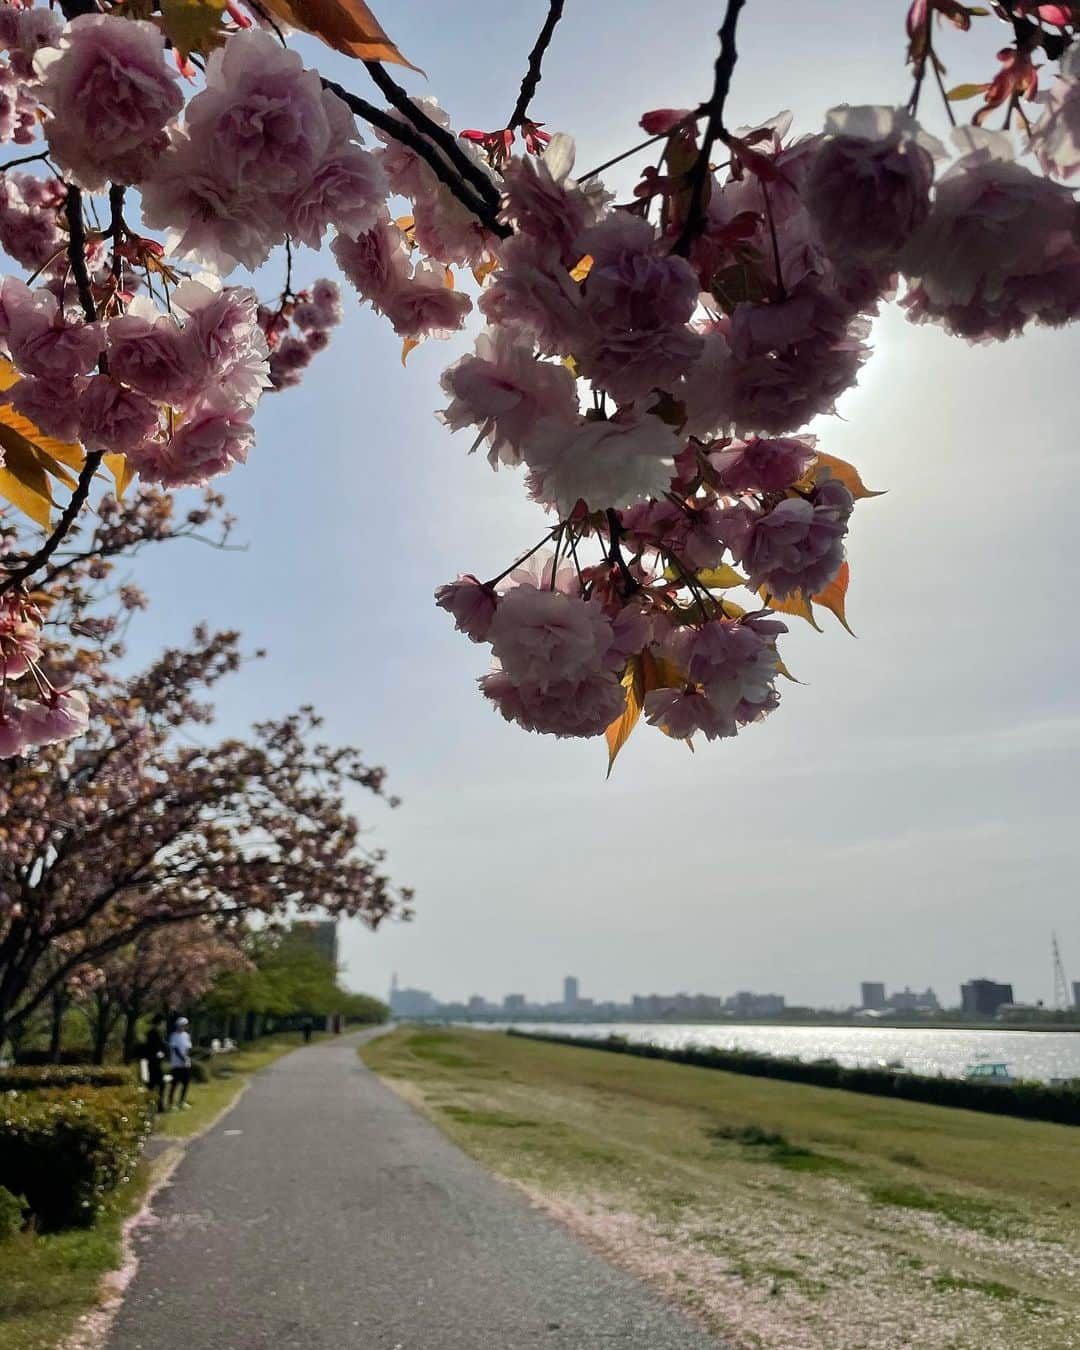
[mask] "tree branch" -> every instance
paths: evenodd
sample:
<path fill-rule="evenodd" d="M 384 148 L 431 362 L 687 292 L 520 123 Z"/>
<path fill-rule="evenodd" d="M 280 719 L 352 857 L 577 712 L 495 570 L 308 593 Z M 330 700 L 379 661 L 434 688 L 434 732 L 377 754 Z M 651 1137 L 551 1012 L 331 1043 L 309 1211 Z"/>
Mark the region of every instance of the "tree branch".
<path fill-rule="evenodd" d="M 431 141 L 417 132 L 411 124 L 391 115 L 335 82 L 324 77 L 322 83 L 323 87 L 336 95 L 356 114 L 387 134 L 403 143 L 424 159 L 439 179 L 460 202 L 477 217 L 487 230 L 501 238 L 507 238 L 513 232 L 496 218 L 497 202 L 490 204 L 476 195 L 445 161 Z"/>
<path fill-rule="evenodd" d="M 87 499 L 92 481 L 104 459 L 101 451 L 88 452 L 75 488 L 54 529 L 41 547 L 18 565 L 0 584 L 0 595 L 19 586 L 51 557 L 68 533 Z M 65 206 L 69 232 L 67 254 L 86 322 L 96 322 L 97 314 L 86 259 L 86 239 L 81 190 L 69 185 Z M 106 365 L 104 355 L 99 360 L 99 369 L 104 373 Z"/>
<path fill-rule="evenodd" d="M 672 252 L 686 257 L 694 240 L 701 232 L 704 222 L 705 188 L 709 178 L 710 154 L 717 139 L 726 143 L 728 136 L 723 120 L 724 109 L 738 55 L 735 42 L 738 17 L 747 0 L 728 0 L 727 10 L 719 32 L 720 48 L 715 65 L 714 90 L 707 105 L 708 121 L 700 152 L 689 174 L 691 194 L 686 221 Z"/>
<path fill-rule="evenodd" d="M 508 130 L 514 130 L 524 123 L 530 102 L 534 95 L 541 78 L 541 69 L 543 58 L 552 39 L 555 29 L 563 14 L 564 0 L 549 0 L 549 13 L 528 59 L 528 67 L 522 82 L 515 107 L 507 126 Z"/>
<path fill-rule="evenodd" d="M 430 118 L 408 96 L 404 88 L 392 79 L 380 63 L 365 61 L 364 65 L 374 82 L 393 107 L 412 124 L 415 129 L 436 144 L 452 165 L 493 213 L 498 209 L 500 198 L 499 190 L 488 176 L 462 149 L 455 136 Z"/>

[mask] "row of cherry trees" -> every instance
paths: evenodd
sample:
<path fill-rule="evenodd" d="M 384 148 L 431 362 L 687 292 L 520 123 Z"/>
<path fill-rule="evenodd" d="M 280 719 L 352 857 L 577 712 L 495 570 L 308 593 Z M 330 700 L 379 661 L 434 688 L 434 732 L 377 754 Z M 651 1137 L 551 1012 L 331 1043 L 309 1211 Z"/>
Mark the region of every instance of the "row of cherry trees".
<path fill-rule="evenodd" d="M 54 687 L 83 679 L 89 691 L 87 729 L 75 747 L 60 741 L 0 762 L 0 1045 L 48 1010 L 55 1020 L 70 1000 L 94 1004 L 98 1038 L 104 1044 L 121 1009 L 128 1018 L 128 1038 L 140 1013 L 157 1001 L 176 1007 L 204 992 L 215 975 L 237 963 L 250 926 L 308 910 L 360 917 L 373 927 L 387 916 L 408 914 L 409 894 L 394 889 L 383 869 L 383 853 L 366 845 L 346 799 L 358 788 L 382 797 L 385 774 L 351 749 L 331 747 L 319 738 L 319 719 L 310 708 L 256 726 L 250 738 L 213 739 L 207 694 L 244 661 L 237 633 L 197 629 L 186 645 L 164 650 L 147 668 L 132 672 L 124 658 L 124 628 L 147 601 L 141 590 L 118 578 L 116 568 L 145 546 L 180 547 L 184 539 L 223 544 L 231 523 L 213 494 L 182 516 L 161 490 L 145 488 L 100 501 L 92 530 L 69 533 L 64 549 L 54 552 L 33 596 L 42 627 L 52 630 L 45 676 Z"/>

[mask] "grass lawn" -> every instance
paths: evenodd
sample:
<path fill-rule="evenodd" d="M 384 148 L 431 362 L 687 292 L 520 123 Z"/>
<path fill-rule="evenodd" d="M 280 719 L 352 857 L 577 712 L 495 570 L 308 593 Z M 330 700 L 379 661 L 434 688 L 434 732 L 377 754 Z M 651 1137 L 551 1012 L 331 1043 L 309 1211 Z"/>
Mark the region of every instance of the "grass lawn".
<path fill-rule="evenodd" d="M 534 1042 L 485 1031 L 406 1027 L 362 1046 L 363 1059 L 487 1167 L 516 1183 L 597 1249 L 652 1281 L 740 1348 L 847 1350 L 917 1346 L 932 1350 L 1059 1350 L 1080 1346 L 1080 1130 Z"/>
<path fill-rule="evenodd" d="M 121 1265 L 123 1225 L 137 1209 L 160 1168 L 176 1156 L 168 1152 L 152 1162 L 142 1162 L 128 1184 L 112 1194 L 106 1213 L 92 1229 L 67 1231 L 39 1236 L 28 1232 L 0 1245 L 0 1350 L 54 1350 L 72 1330 L 78 1318 L 99 1302 L 103 1277 Z M 189 1137 L 205 1128 L 234 1100 L 251 1075 L 302 1043 L 300 1033 L 286 1033 L 261 1039 L 234 1053 L 209 1062 L 210 1082 L 191 1085 L 189 1094 L 192 1110 L 161 1115 L 157 1135 L 164 1141 Z"/>

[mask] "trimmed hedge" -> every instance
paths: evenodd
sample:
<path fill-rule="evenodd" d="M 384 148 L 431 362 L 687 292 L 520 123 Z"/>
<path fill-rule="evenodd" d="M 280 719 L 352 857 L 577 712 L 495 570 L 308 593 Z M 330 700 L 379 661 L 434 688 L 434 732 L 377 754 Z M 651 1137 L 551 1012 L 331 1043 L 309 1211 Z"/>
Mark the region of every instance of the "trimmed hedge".
<path fill-rule="evenodd" d="M 64 1089 L 52 1088 L 0 1095 L 0 1186 L 24 1196 L 37 1228 L 44 1231 L 65 1227 L 91 1225 L 98 1216 L 106 1193 L 130 1177 L 154 1122 L 152 1098 L 141 1086 Z"/>
<path fill-rule="evenodd" d="M 533 1040 L 606 1051 L 681 1064 L 938 1105 L 1075 1126 L 1080 1126 L 1080 1090 L 1075 1087 L 1052 1087 L 1038 1082 L 1022 1081 L 1011 1085 L 993 1086 L 942 1076 L 933 1077 L 873 1068 L 846 1068 L 831 1060 L 805 1061 L 746 1051 L 697 1046 L 674 1048 L 630 1041 L 615 1035 L 604 1038 L 525 1032 L 510 1028 L 506 1034 Z"/>
<path fill-rule="evenodd" d="M 136 1082 L 135 1071 L 132 1067 L 52 1064 L 40 1066 L 20 1064 L 0 1069 L 0 1092 L 11 1091 L 27 1091 L 48 1088 L 69 1088 L 79 1086 L 104 1087 L 120 1087 L 131 1086 Z"/>

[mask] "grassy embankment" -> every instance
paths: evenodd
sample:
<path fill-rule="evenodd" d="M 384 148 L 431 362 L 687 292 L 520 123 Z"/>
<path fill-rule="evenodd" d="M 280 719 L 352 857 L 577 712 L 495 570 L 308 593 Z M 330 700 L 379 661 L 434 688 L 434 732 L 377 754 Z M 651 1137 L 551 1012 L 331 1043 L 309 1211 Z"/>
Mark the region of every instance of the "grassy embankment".
<path fill-rule="evenodd" d="M 405 1028 L 363 1046 L 364 1060 L 490 1169 L 515 1182 L 603 1253 L 653 1281 L 738 1347 L 762 1346 L 772 1350 L 848 1350 L 905 1346 L 992 1350 L 1080 1348 L 1080 1130 L 533 1042 L 484 1031 Z"/>
<path fill-rule="evenodd" d="M 26 1232 L 0 1245 L 0 1350 L 56 1350 L 81 1316 L 99 1303 L 103 1278 L 122 1263 L 124 1222 L 137 1211 L 152 1182 L 174 1162 L 182 1141 L 206 1128 L 236 1097 L 252 1075 L 303 1042 L 299 1032 L 262 1038 L 230 1055 L 208 1062 L 209 1082 L 192 1084 L 189 1094 L 191 1109 L 161 1115 L 155 1137 L 167 1147 L 152 1160 L 142 1162 L 129 1183 L 111 1195 L 105 1213 L 93 1228 L 38 1235 Z"/>

